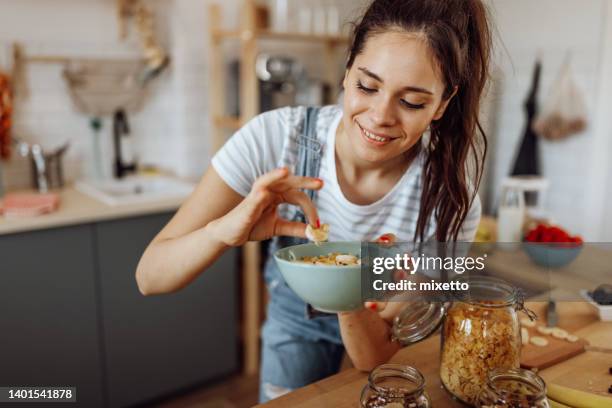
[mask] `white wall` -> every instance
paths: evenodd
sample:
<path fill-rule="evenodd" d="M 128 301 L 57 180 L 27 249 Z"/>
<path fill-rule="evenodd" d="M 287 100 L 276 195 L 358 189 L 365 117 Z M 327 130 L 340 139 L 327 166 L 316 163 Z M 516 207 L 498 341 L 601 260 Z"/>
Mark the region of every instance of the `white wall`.
<path fill-rule="evenodd" d="M 0 0 L 0 56 L 4 57 L 0 62 L 4 68 L 8 68 L 11 43 L 19 41 L 27 55 L 63 55 L 75 57 L 107 58 L 139 58 L 140 52 L 138 40 L 133 35 L 125 42 L 119 42 L 115 8 L 115 2 L 102 0 L 89 1 L 67 0 L 55 0 L 51 2 L 31 0 Z M 61 76 L 62 67 L 58 65 L 42 64 L 28 64 L 26 71 L 27 97 L 17 95 L 14 123 L 14 135 L 29 142 L 38 142 L 50 150 L 68 140 L 72 143 L 65 162 L 67 179 L 73 180 L 81 175 L 82 161 L 91 145 L 91 132 L 88 124 L 89 118 L 79 113 L 73 108 Z M 178 161 L 175 156 L 166 153 L 172 148 L 175 135 L 173 119 L 176 110 L 175 97 L 176 93 L 171 79 L 175 74 L 168 72 L 152 87 L 150 98 L 142 111 L 130 117 L 136 147 L 142 162 L 155 163 L 168 168 L 175 166 Z M 23 187 L 29 184 L 29 171 L 27 162 L 15 156 L 12 161 L 3 165 L 5 180 L 9 187 Z M 168 30 L 167 11 L 172 5 L 172 1 L 153 1 L 152 5 L 158 14 L 158 33 L 163 44 L 168 45 L 171 39 Z M 104 118 L 103 145 L 107 163 L 107 172 L 110 172 L 111 125 L 110 118 Z"/>
<path fill-rule="evenodd" d="M 492 179 L 498 195 L 500 181 L 509 173 L 525 122 L 523 106 L 530 84 L 534 61 L 539 52 L 542 57 L 543 67 L 539 100 L 543 102 L 568 52 L 572 54 L 572 65 L 576 81 L 585 93 L 589 115 L 589 128 L 583 133 L 559 142 L 540 141 L 542 173 L 550 180 L 551 186 L 548 197 L 548 208 L 553 219 L 573 232 L 583 234 L 587 240 L 604 239 L 593 225 L 601 222 L 604 216 L 600 205 L 605 184 L 601 178 L 601 171 L 611 172 L 608 164 L 602 168 L 601 155 L 595 159 L 594 153 L 607 149 L 597 115 L 603 114 L 606 108 L 598 106 L 605 102 L 600 97 L 601 79 L 608 74 L 601 73 L 603 47 L 609 47 L 610 39 L 604 45 L 604 30 L 606 22 L 607 0 L 590 0 L 586 2 L 579 0 L 488 0 L 497 24 L 496 62 L 504 75 L 500 87 L 499 113 L 497 127 L 493 133 L 495 144 Z"/>
<path fill-rule="evenodd" d="M 202 174 L 210 159 L 210 119 L 208 115 L 208 52 L 207 7 L 214 0 L 146 0 L 157 14 L 157 29 L 160 40 L 167 48 L 172 58 L 170 69 L 157 81 L 143 110 L 130 117 L 136 150 L 141 163 L 155 164 L 183 176 L 197 178 Z M 125 43 L 118 40 L 115 0 L 55 0 L 51 1 L 31 0 L 0 0 L 0 66 L 7 68 L 11 45 L 15 40 L 23 44 L 26 54 L 105 58 L 134 58 L 140 56 L 138 39 L 132 35 Z M 30 64 L 27 69 L 29 98 L 17 101 L 13 134 L 29 142 L 37 142 L 51 149 L 70 139 L 71 146 L 65 162 L 67 179 L 71 181 L 81 176 L 83 164 L 91 145 L 91 132 L 88 124 L 89 118 L 76 112 L 72 106 L 61 77 L 61 66 Z M 3 163 L 4 179 L 9 188 L 24 187 L 29 184 L 29 169 L 26 160 L 16 157 L 10 163 Z M 229 29 L 237 27 L 241 0 L 228 0 L 221 2 L 224 20 L 221 24 Z M 105 159 L 108 174 L 111 170 L 111 120 L 106 117 L 103 130 Z M 360 3 L 349 0 L 338 0 L 342 16 L 354 16 L 353 9 Z M 315 49 L 306 47 L 302 51 L 315 55 L 308 67 L 316 73 L 320 48 Z M 287 46 L 268 44 L 267 48 L 283 53 Z M 229 55 L 237 55 L 237 43 L 228 46 Z"/>

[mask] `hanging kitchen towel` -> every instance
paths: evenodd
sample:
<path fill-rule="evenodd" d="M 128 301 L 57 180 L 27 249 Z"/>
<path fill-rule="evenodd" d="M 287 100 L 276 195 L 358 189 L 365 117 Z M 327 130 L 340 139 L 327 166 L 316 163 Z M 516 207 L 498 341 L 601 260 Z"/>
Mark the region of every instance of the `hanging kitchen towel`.
<path fill-rule="evenodd" d="M 538 135 L 550 140 L 557 140 L 562 139 L 583 131 L 587 126 L 587 118 L 585 98 L 583 93 L 574 80 L 570 64 L 569 56 L 564 63 L 555 81 L 543 106 L 541 113 L 536 119 L 533 126 Z"/>
<path fill-rule="evenodd" d="M 532 123 L 537 113 L 537 95 L 539 88 L 539 84 L 541 69 L 541 63 L 537 59 L 534 69 L 531 87 L 527 98 L 524 104 L 526 115 L 526 121 L 525 128 L 519 149 L 513 166 L 512 175 L 540 175 L 538 139 L 535 133 L 532 129 Z"/>

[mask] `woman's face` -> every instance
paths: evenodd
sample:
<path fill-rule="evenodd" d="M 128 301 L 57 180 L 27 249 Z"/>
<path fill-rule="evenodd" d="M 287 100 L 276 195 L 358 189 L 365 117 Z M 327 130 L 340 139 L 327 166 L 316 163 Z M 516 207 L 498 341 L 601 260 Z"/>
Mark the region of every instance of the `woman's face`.
<path fill-rule="evenodd" d="M 416 34 L 397 31 L 389 31 L 371 36 L 366 42 L 362 52 L 356 57 L 352 66 L 346 73 L 343 84 L 345 88 L 343 125 L 351 147 L 358 158 L 371 163 L 383 162 L 403 154 L 416 144 L 432 120 L 437 120 L 442 116 L 449 100 L 442 100 L 444 85 L 429 49 L 423 37 Z"/>

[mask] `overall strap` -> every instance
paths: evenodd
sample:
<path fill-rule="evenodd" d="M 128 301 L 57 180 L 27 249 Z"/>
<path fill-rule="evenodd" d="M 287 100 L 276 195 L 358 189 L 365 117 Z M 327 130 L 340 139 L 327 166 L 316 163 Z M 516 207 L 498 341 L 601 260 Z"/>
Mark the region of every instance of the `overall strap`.
<path fill-rule="evenodd" d="M 308 107 L 306 112 L 302 130 L 299 134 L 298 139 L 298 156 L 295 170 L 295 174 L 299 176 L 314 177 L 318 177 L 320 167 L 322 148 L 322 144 L 317 138 L 316 130 L 317 120 L 320 108 L 316 107 Z M 318 317 L 330 317 L 335 318 L 335 315 L 316 310 L 309 304 L 307 304 L 305 313 L 307 319 L 312 319 Z M 306 222 L 305 216 L 300 208 L 296 214 L 296 219 L 302 222 Z M 305 190 L 306 193 L 313 202 L 315 202 L 316 190 Z"/>
<path fill-rule="evenodd" d="M 298 136 L 298 156 L 295 171 L 296 175 L 310 177 L 318 177 L 321 158 L 322 145 L 317 138 L 316 131 L 317 120 L 320 108 L 316 107 L 308 107 L 304 119 L 302 129 Z M 307 190 L 307 193 L 312 200 L 314 197 L 314 190 Z"/>
<path fill-rule="evenodd" d="M 320 166 L 322 149 L 322 145 L 316 136 L 317 120 L 320 108 L 316 107 L 307 107 L 301 131 L 298 135 L 297 143 L 298 147 L 297 159 L 295 169 L 295 175 L 307 177 L 318 177 Z M 305 216 L 300 208 L 297 212 L 295 221 L 305 222 Z M 313 202 L 315 200 L 316 190 L 304 190 L 309 197 Z"/>

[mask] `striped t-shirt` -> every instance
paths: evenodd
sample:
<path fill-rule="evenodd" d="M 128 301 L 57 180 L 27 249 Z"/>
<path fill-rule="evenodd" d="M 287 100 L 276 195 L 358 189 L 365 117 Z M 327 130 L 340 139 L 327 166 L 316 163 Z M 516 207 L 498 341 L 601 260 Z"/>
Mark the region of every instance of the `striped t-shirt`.
<path fill-rule="evenodd" d="M 323 188 L 317 192 L 315 202 L 321 222 L 329 224 L 329 241 L 371 241 L 386 233 L 393 233 L 402 241 L 412 241 L 416 229 L 419 211 L 425 153 L 424 148 L 393 188 L 383 197 L 369 205 L 358 205 L 351 202 L 345 197 L 338 183 L 334 151 L 336 131 L 342 117 L 341 106 L 332 105 L 321 108 L 317 120 L 316 129 L 317 137 L 323 145 L 319 176 L 324 182 Z M 297 142 L 306 107 L 287 107 L 260 114 L 233 135 L 212 159 L 212 165 L 221 178 L 234 190 L 242 196 L 246 196 L 257 178 L 267 172 L 283 165 L 293 170 L 297 160 Z M 459 235 L 459 241 L 472 241 L 480 219 L 481 208 L 480 200 L 476 197 Z M 279 208 L 281 216 L 290 219 L 297 209 L 289 205 Z M 427 228 L 426 237 L 433 239 L 435 232 L 435 222 L 432 218 Z"/>

